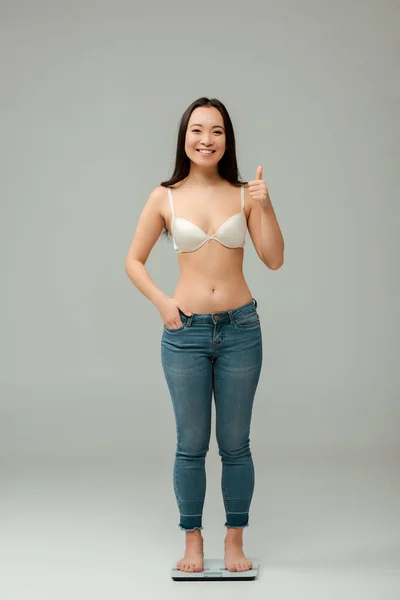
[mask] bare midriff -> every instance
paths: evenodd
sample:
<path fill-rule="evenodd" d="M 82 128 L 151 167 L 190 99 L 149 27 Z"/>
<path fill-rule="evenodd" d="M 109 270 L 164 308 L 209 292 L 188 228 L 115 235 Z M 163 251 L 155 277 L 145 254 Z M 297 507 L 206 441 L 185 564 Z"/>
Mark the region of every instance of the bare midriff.
<path fill-rule="evenodd" d="M 180 268 L 180 278 L 173 294 L 178 306 L 182 306 L 184 310 L 194 313 L 210 313 L 224 311 L 237 308 L 251 301 L 252 295 L 244 278 L 242 270 L 244 252 L 243 248 L 227 248 L 215 240 L 211 239 L 201 247 L 193 252 L 179 253 L 178 257 Z"/>

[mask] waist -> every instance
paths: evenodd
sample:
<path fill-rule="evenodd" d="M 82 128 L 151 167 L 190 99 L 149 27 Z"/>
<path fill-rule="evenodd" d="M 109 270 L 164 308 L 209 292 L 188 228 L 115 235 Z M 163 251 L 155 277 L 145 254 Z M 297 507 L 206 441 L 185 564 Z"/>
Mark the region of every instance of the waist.
<path fill-rule="evenodd" d="M 252 294 L 243 277 L 233 280 L 229 279 L 222 282 L 203 281 L 189 277 L 182 277 L 179 281 L 174 292 L 173 297 L 182 308 L 193 313 L 206 314 L 210 314 L 215 312 L 232 310 L 252 301 Z"/>
<path fill-rule="evenodd" d="M 193 313 L 191 317 L 188 317 L 180 310 L 181 318 L 190 321 L 190 326 L 197 324 L 207 324 L 214 325 L 218 323 L 220 325 L 234 323 L 235 318 L 242 314 L 248 314 L 249 310 L 256 311 L 258 304 L 254 297 L 250 301 L 237 307 L 221 311 L 215 311 L 211 313 Z"/>

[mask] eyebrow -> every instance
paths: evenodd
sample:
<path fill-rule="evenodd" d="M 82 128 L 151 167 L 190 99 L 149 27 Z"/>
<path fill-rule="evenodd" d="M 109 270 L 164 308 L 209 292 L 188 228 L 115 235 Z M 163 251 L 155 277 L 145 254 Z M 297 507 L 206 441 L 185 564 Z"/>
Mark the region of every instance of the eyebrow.
<path fill-rule="evenodd" d="M 202 127 L 202 125 L 197 123 L 195 123 L 191 124 L 191 128 L 193 126 L 198 126 Z M 224 129 L 224 127 L 220 125 L 213 125 L 212 128 L 218 127 Z"/>

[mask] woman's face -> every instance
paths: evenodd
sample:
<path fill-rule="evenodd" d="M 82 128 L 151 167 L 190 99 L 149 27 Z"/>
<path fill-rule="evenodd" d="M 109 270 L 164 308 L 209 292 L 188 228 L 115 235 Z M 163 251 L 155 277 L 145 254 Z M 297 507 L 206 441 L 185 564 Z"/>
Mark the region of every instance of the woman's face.
<path fill-rule="evenodd" d="M 226 148 L 226 140 L 223 119 L 221 113 L 214 107 L 197 107 L 191 114 L 186 132 L 185 145 L 185 151 L 190 160 L 202 167 L 215 166 L 223 156 Z M 200 150 L 211 150 L 211 153 L 201 153 Z"/>

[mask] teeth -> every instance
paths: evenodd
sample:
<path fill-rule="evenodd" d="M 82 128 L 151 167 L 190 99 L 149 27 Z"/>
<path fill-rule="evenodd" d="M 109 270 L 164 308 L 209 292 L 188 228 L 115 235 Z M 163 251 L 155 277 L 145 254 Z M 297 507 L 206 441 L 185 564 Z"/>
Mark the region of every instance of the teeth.
<path fill-rule="evenodd" d="M 211 151 L 199 150 L 200 153 L 209 154 L 210 154 L 214 151 Z"/>

